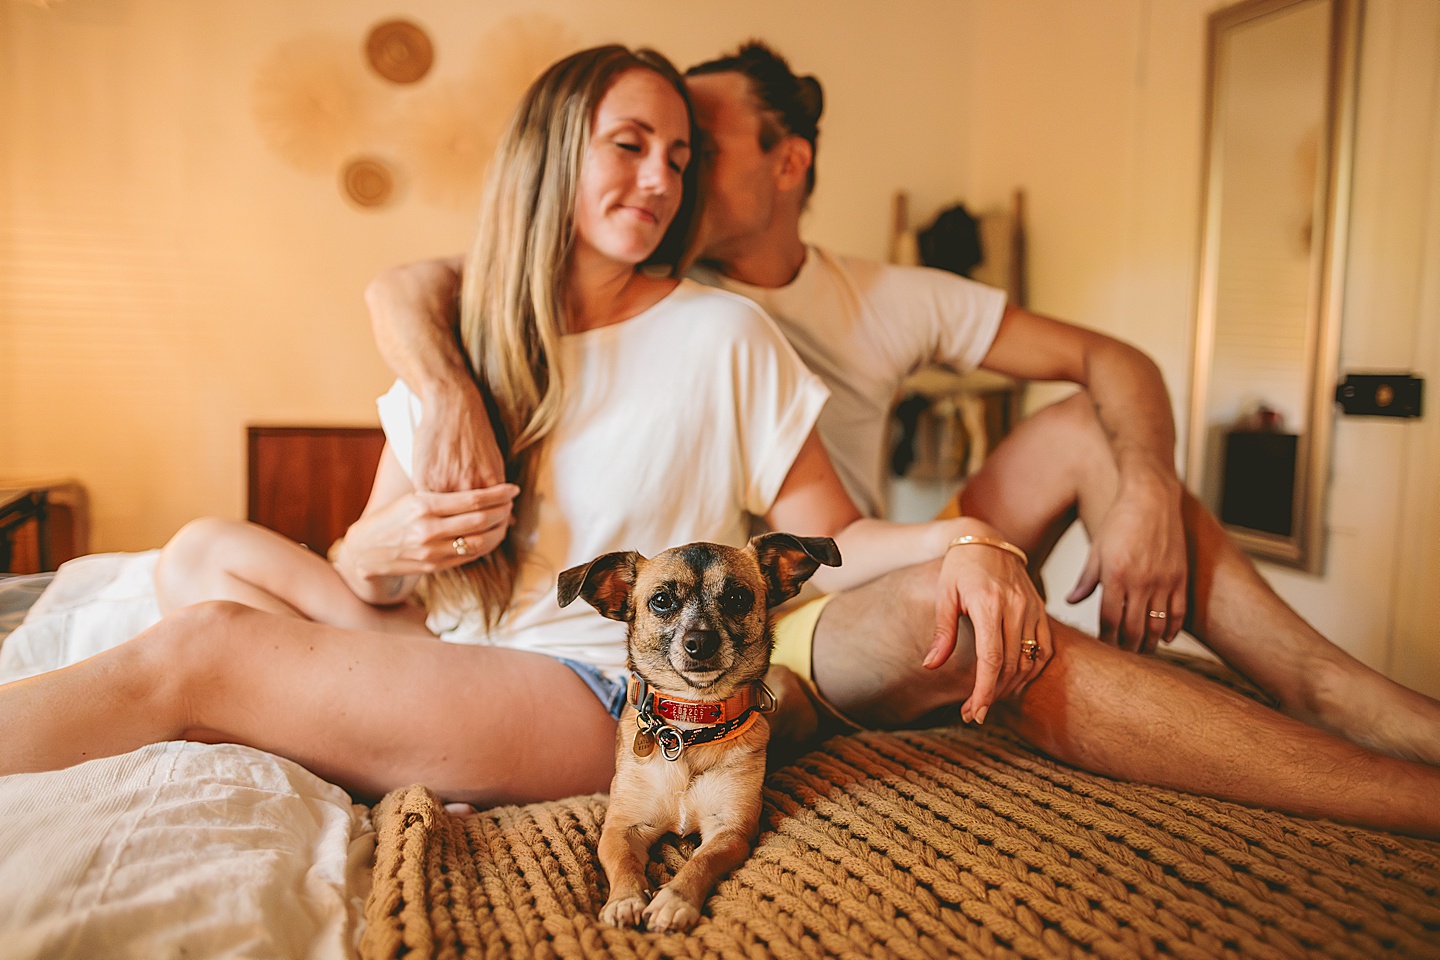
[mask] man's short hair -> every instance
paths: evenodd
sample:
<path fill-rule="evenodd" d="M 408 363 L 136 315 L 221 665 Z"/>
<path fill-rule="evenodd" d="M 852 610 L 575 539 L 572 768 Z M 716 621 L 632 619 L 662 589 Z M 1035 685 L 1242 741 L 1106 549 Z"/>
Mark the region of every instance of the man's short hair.
<path fill-rule="evenodd" d="M 823 90 L 814 75 L 798 76 L 793 73 L 787 61 L 762 41 L 750 40 L 732 54 L 698 64 L 686 71 L 686 77 L 732 72 L 746 76 L 761 116 L 760 146 L 767 153 L 786 135 L 799 136 L 811 144 L 813 158 L 817 149 L 818 125 L 824 106 Z M 806 181 L 806 197 L 813 191 L 815 182 L 815 164 L 813 160 Z"/>

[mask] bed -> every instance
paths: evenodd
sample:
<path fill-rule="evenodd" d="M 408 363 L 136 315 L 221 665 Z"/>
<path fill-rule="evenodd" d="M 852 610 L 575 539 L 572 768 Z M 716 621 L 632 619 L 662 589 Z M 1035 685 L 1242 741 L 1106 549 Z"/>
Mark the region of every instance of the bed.
<path fill-rule="evenodd" d="M 600 795 L 484 811 L 448 810 L 422 784 L 396 790 L 371 810 L 293 763 L 242 746 L 166 743 L 58 772 L 0 778 L 0 952 L 6 958 L 188 957 L 306 958 L 491 957 L 1222 957 L 1440 957 L 1440 844 L 1308 820 L 1091 776 L 1049 761 L 1003 731 L 954 728 L 837 737 L 768 777 L 762 837 L 750 859 L 717 887 L 696 930 L 683 936 L 604 928 L 596 919 L 606 888 L 595 854 L 606 798 Z M 154 553 L 84 556 L 50 577 L 0 582 L 0 679 L 10 680 L 75 661 L 141 630 L 157 616 L 150 582 Z M 691 839 L 666 838 L 657 853 L 652 882 L 662 883 L 693 848 Z"/>
<path fill-rule="evenodd" d="M 0 778 L 0 956 L 7 959 L 94 960 L 101 958 L 305 958 L 337 960 L 354 956 L 360 910 L 368 891 L 374 836 L 367 808 L 352 803 L 348 793 L 286 760 L 247 747 L 174 742 L 154 745 L 120 757 L 98 759 L 64 771 Z M 5 682 L 74 662 L 133 635 L 158 618 L 151 580 L 156 553 L 91 555 L 64 564 L 58 574 L 0 580 L 0 680 Z"/>

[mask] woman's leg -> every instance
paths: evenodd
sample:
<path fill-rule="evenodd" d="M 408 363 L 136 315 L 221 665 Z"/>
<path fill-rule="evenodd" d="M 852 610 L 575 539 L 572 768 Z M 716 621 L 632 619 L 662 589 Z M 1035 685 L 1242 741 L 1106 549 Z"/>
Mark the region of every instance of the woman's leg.
<path fill-rule="evenodd" d="M 374 796 L 410 783 L 425 783 L 446 799 L 486 805 L 534 801 L 605 790 L 613 773 L 615 723 L 576 673 L 552 658 L 526 652 L 346 630 L 272 614 L 228 601 L 185 607 L 124 645 L 60 670 L 0 687 L 0 774 L 53 769 L 171 739 L 241 743 L 284 756 L 361 795 Z"/>
<path fill-rule="evenodd" d="M 1019 696 L 996 704 L 991 716 L 1001 719 L 1051 756 L 1091 772 L 1308 816 L 1321 817 L 1440 839 L 1440 769 L 1375 753 L 1273 711 L 1183 669 L 1106 645 L 1052 619 L 1055 653 L 1045 669 Z M 954 657 L 935 671 L 920 666 L 933 638 L 933 597 L 938 562 L 894 573 L 836 597 L 823 610 L 815 634 L 814 673 L 821 694 L 848 716 L 872 726 L 911 725 L 943 708 L 953 709 L 967 697 L 975 681 L 973 636 L 963 629 Z"/>
<path fill-rule="evenodd" d="M 296 542 L 259 525 L 210 517 L 195 520 L 182 527 L 165 546 L 156 565 L 155 582 L 162 612 L 168 613 L 185 606 L 210 600 L 228 600 L 280 615 L 303 618 L 349 629 L 421 635 L 424 631 L 424 612 L 417 606 L 376 607 L 356 597 L 331 563 Z"/>
<path fill-rule="evenodd" d="M 1287 715 L 1392 756 L 1440 765 L 1440 703 L 1390 680 L 1358 661 L 1319 633 L 1278 596 L 1204 506 L 1186 492 L 1182 505 L 1190 551 L 1190 594 L 1185 629 L 1274 698 Z M 997 526 L 1033 556 L 1042 560 L 1077 513 L 1088 528 L 1099 522 L 1116 495 L 1119 480 L 1113 457 L 1087 395 L 1083 392 L 1027 418 L 998 447 L 961 494 L 963 511 Z"/>

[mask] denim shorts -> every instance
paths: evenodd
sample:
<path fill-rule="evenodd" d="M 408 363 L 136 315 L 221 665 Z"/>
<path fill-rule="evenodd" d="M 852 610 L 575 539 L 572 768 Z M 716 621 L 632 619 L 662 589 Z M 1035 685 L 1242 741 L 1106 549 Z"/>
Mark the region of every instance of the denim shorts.
<path fill-rule="evenodd" d="M 575 672 L 597 697 L 612 717 L 618 721 L 626 702 L 628 683 L 627 679 L 609 679 L 595 666 L 564 657 L 557 659 Z"/>

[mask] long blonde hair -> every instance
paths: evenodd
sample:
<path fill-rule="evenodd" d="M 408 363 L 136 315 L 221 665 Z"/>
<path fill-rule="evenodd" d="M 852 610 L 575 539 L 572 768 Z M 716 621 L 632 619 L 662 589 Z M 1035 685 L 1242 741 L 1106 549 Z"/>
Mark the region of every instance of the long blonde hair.
<path fill-rule="evenodd" d="M 596 111 L 607 90 L 624 71 L 638 68 L 657 72 L 677 90 L 691 116 L 690 143 L 696 144 L 696 130 L 684 81 L 667 58 L 651 50 L 609 45 L 582 51 L 554 63 L 526 92 L 499 144 L 487 175 L 478 231 L 465 266 L 460 309 L 460 331 L 463 347 L 485 400 L 506 467 L 506 479 L 521 486 L 516 506 L 517 525 L 498 550 L 470 564 L 430 575 L 424 585 L 426 602 L 457 610 L 477 603 L 488 627 L 494 628 L 511 602 L 522 557 L 517 543 L 532 526 L 529 496 L 545 437 L 554 429 L 562 409 L 564 388 L 553 361 L 564 331 L 564 285 L 575 240 L 575 208 L 581 169 Z M 691 162 L 683 172 L 683 201 L 663 239 L 644 265 L 679 272 L 690 264 L 698 221 L 697 163 Z"/>

